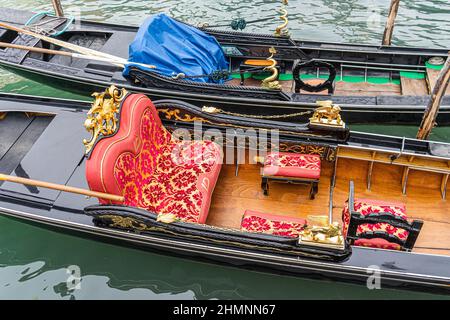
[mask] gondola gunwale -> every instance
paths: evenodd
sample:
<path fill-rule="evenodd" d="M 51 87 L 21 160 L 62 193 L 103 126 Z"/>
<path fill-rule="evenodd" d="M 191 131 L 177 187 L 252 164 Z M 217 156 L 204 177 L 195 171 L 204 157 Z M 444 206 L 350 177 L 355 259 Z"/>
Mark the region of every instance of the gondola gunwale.
<path fill-rule="evenodd" d="M 49 97 L 23 94 L 13 93 L 0 93 L 0 112 L 40 112 L 55 115 L 60 112 L 87 111 L 91 106 L 91 102 L 81 100 Z M 405 137 L 375 133 L 363 132 L 351 130 L 347 143 L 336 143 L 335 147 L 344 147 L 359 148 L 352 144 L 352 136 L 367 136 L 369 137 L 400 140 Z M 184 110 L 192 111 L 195 107 L 197 110 L 196 115 L 202 115 L 206 117 L 210 117 L 225 120 L 237 120 L 245 121 L 245 119 L 239 117 L 223 115 L 213 115 L 203 112 L 198 106 L 186 103 L 191 109 L 188 108 Z M 29 104 L 25 107 L 22 106 L 18 109 L 13 109 L 9 106 L 5 107 L 1 105 L 1 101 L 13 101 L 22 104 Z M 163 105 L 172 102 L 177 102 L 177 99 L 164 99 L 155 101 L 156 105 L 163 103 Z M 448 158 L 434 156 L 430 154 L 416 153 L 407 154 L 412 155 L 418 155 L 431 158 L 442 159 Z M 389 148 L 384 149 L 374 144 L 369 147 L 391 153 L 397 151 Z M 405 138 L 405 139 L 422 143 L 427 143 L 430 141 L 425 141 L 412 138 Z M 438 141 L 436 143 L 447 145 L 450 147 L 450 143 L 446 142 Z M 169 123 L 167 119 L 162 118 L 163 123 Z M 273 123 L 275 122 L 267 119 L 267 123 Z M 75 104 L 77 108 L 74 109 L 71 104 Z M 327 143 L 333 143 L 329 138 Z M 254 123 L 252 118 L 249 124 Z M 183 104 L 185 102 L 181 100 Z M 380 139 L 376 141 L 381 141 Z"/>
<path fill-rule="evenodd" d="M 316 103 L 298 102 L 293 103 L 288 101 L 271 101 L 255 99 L 247 99 L 247 101 L 243 101 L 239 98 L 209 95 L 191 94 L 185 92 L 181 93 L 174 91 L 168 91 L 157 89 L 153 90 L 150 88 L 141 88 L 137 92 L 135 87 L 124 83 L 114 82 L 110 82 L 92 79 L 82 82 L 77 77 L 66 75 L 64 77 L 50 71 L 43 73 L 30 67 L 18 68 L 16 64 L 6 62 L 0 59 L 0 65 L 5 65 L 9 68 L 16 69 L 24 69 L 28 72 L 44 76 L 52 79 L 69 80 L 70 82 L 87 84 L 94 88 L 103 88 L 113 84 L 124 88 L 131 92 L 138 93 L 143 93 L 148 95 L 166 98 L 172 98 L 179 95 L 181 100 L 196 101 L 202 101 L 202 103 L 211 103 L 214 105 L 219 105 L 221 100 L 228 105 L 245 106 L 258 106 L 258 108 L 273 108 L 274 105 L 277 109 L 288 109 L 298 111 L 308 111 L 316 107 Z M 422 115 L 426 107 L 425 105 L 362 105 L 341 103 L 340 105 L 345 113 L 375 113 L 384 114 L 389 113 L 396 114 L 400 113 L 405 114 L 413 114 Z M 448 105 L 441 105 L 440 110 L 440 114 L 450 115 L 450 104 Z M 332 96 L 324 96 L 319 99 L 324 100 Z M 449 119 L 444 121 L 444 123 L 450 122 Z"/>

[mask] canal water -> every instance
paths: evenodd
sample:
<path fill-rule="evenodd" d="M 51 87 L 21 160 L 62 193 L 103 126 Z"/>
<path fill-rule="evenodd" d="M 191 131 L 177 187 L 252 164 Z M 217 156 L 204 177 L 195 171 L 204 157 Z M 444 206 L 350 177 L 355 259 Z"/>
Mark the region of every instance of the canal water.
<path fill-rule="evenodd" d="M 388 289 L 368 290 L 365 286 L 318 280 L 312 280 L 264 273 L 144 252 L 102 243 L 49 231 L 0 217 L 0 299 L 235 299 L 369 299 L 376 298 L 389 299 L 408 298 L 412 299 L 447 298 L 437 295 Z M 272 32 L 279 22 L 276 16 L 280 0 L 104 0 L 63 0 L 65 14 L 80 16 L 85 19 L 125 24 L 138 25 L 148 15 L 163 12 L 190 23 L 228 24 L 231 19 L 243 18 L 249 21 L 257 19 L 264 20 L 247 26 L 246 31 L 266 33 Z M 291 0 L 288 8 L 289 14 L 291 35 L 297 39 L 374 44 L 380 43 L 390 0 Z M 450 3 L 446 0 L 416 1 L 402 1 L 393 41 L 395 45 L 423 47 L 450 48 Z M 0 69 L 0 91 L 17 93 L 90 100 L 88 96 L 79 96 L 55 89 L 48 85 L 33 82 L 4 71 Z M 414 126 L 394 126 L 367 125 L 351 127 L 352 129 L 413 137 L 418 129 Z M 39 11 L 51 10 L 51 0 L 0 0 L 0 7 L 10 7 Z M 432 139 L 450 142 L 450 128 L 438 127 L 432 135 Z"/>

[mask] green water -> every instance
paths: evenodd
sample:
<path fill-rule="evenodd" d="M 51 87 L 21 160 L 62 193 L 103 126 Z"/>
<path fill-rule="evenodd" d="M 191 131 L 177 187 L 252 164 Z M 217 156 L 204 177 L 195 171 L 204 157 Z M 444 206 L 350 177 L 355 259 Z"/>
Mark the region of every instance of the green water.
<path fill-rule="evenodd" d="M 379 298 L 388 299 L 409 298 L 413 299 L 448 298 L 443 296 L 395 290 L 368 290 L 363 286 L 274 275 L 154 254 L 92 241 L 49 231 L 0 217 L 0 299 L 171 299 L 282 299 L 314 299 Z M 163 11 L 183 20 L 196 23 L 204 21 L 221 24 L 232 18 L 242 17 L 248 20 L 273 17 L 279 1 L 257 0 L 248 1 L 236 0 L 170 0 L 162 1 L 140 0 L 106 0 L 102 1 L 86 0 L 62 0 L 66 14 L 79 14 L 86 19 L 137 25 L 149 14 Z M 289 8 L 291 33 L 294 37 L 310 40 L 362 43 L 380 43 L 389 0 L 343 0 L 339 1 L 321 0 L 291 0 Z M 428 1 L 403 1 L 395 31 L 394 44 L 401 45 L 450 48 L 449 22 L 450 18 L 450 5 L 447 0 Z M 89 98 L 54 89 L 50 86 L 30 81 L 0 70 L 0 91 L 88 100 Z M 414 137 L 417 129 L 413 126 L 372 126 L 352 126 L 356 130 Z M 0 7 L 12 7 L 39 11 L 51 9 L 50 0 L 22 0 L 10 1 L 0 0 Z M 81 288 L 74 290 L 69 289 L 67 267 L 77 265 L 81 272 Z M 280 20 L 272 20 L 249 26 L 245 31 L 271 32 Z M 450 141 L 450 129 L 438 127 L 433 133 L 432 139 Z"/>

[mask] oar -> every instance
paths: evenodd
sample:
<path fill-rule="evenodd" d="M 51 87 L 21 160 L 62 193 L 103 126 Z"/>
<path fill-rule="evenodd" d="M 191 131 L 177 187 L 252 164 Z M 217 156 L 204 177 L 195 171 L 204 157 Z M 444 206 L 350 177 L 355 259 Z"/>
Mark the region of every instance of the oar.
<path fill-rule="evenodd" d="M 28 179 L 10 175 L 0 174 L 0 181 L 9 181 L 9 182 L 40 187 L 57 190 L 65 192 L 73 193 L 109 200 L 119 202 L 124 202 L 124 197 L 116 195 L 99 192 L 78 188 L 57 184 L 36 180 Z"/>
<path fill-rule="evenodd" d="M 123 68 L 125 66 L 121 63 L 114 62 L 109 59 L 102 57 L 89 55 L 85 55 L 64 51 L 54 50 L 42 48 L 27 46 L 12 44 L 10 43 L 0 42 L 0 47 L 10 48 L 29 51 L 34 52 L 49 54 L 67 56 L 69 57 L 82 59 L 99 61 L 111 63 Z"/>
<path fill-rule="evenodd" d="M 120 64 L 124 66 L 128 64 L 133 64 L 142 66 L 148 68 L 156 68 L 156 66 L 139 63 L 130 62 L 126 59 L 95 50 L 88 48 L 80 46 L 67 42 L 46 36 L 33 32 L 29 30 L 18 27 L 13 26 L 2 22 L 0 22 L 0 27 L 11 30 L 28 35 L 32 36 L 39 39 L 56 45 L 88 56 L 94 56 L 109 59 L 111 63 Z"/>

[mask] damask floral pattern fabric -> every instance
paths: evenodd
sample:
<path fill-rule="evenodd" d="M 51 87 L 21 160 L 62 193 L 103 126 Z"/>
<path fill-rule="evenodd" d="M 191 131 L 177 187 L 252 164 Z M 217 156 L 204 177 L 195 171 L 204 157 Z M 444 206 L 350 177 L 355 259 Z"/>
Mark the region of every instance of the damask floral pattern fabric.
<path fill-rule="evenodd" d="M 300 219 L 296 219 L 287 217 L 263 214 L 255 212 L 246 212 L 241 222 L 241 230 L 244 231 L 256 233 L 262 233 L 280 236 L 291 237 L 298 237 L 300 232 L 305 228 L 306 224 L 306 220 Z"/>
<path fill-rule="evenodd" d="M 406 221 L 407 219 L 406 212 L 406 208 L 404 204 L 388 204 L 381 201 L 360 199 L 355 199 L 354 204 L 354 210 L 363 215 L 368 215 L 374 213 L 388 213 L 401 218 Z M 358 236 L 366 232 L 370 232 L 381 231 L 396 237 L 402 241 L 406 240 L 409 234 L 406 230 L 400 228 L 394 227 L 388 223 L 377 223 L 373 224 L 362 224 L 358 226 L 356 234 Z M 373 247 L 398 250 L 401 247 L 397 244 L 393 243 L 380 238 L 367 239 L 361 238 L 355 241 L 355 245 L 359 245 Z M 350 219 L 348 204 L 347 203 L 343 210 L 343 234 L 346 236 Z"/>
<path fill-rule="evenodd" d="M 158 214 L 174 214 L 184 222 L 198 222 L 207 218 L 202 214 L 209 209 L 209 198 L 216 181 L 218 173 L 213 171 L 220 170 L 221 158 L 221 151 L 218 145 L 210 141 L 173 141 L 169 132 L 159 123 L 155 121 L 153 113 L 149 108 L 142 116 L 140 136 L 135 138 L 137 152 L 124 152 L 117 158 L 114 170 L 114 175 L 119 188 L 124 191 L 126 205 L 144 208 Z M 210 179 L 211 173 L 215 178 Z"/>

